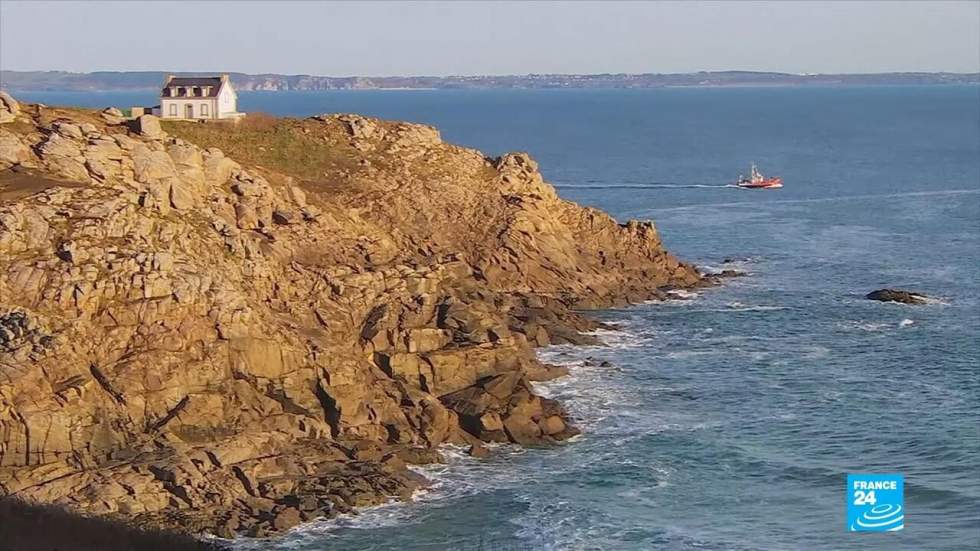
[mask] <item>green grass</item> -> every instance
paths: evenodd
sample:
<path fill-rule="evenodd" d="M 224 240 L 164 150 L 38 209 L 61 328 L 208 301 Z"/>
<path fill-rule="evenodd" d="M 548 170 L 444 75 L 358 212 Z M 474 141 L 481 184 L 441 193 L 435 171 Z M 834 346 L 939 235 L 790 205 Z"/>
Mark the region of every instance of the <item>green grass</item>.
<path fill-rule="evenodd" d="M 306 181 L 320 181 L 338 172 L 355 168 L 358 158 L 356 151 L 347 142 L 345 136 L 321 123 L 295 119 L 275 118 L 260 114 L 249 114 L 245 119 L 237 122 L 221 122 L 203 123 L 183 121 L 161 121 L 166 132 L 204 148 L 217 147 L 229 157 L 246 165 L 256 165 Z"/>

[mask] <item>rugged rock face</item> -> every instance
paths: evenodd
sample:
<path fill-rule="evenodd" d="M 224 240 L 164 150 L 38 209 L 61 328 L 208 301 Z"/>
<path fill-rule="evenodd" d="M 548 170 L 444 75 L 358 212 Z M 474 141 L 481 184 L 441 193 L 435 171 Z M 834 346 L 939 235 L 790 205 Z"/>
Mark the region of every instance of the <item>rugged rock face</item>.
<path fill-rule="evenodd" d="M 225 125 L 161 126 L 146 116 L 127 127 L 117 115 L 21 105 L 0 132 L 0 494 L 68 506 L 81 512 L 222 535 L 274 533 L 303 521 L 410 495 L 423 481 L 404 466 L 440 460 L 436 447 L 447 442 L 471 446 L 474 456 L 486 453 L 480 441 L 548 444 L 577 433 L 559 403 L 536 396 L 529 381 L 562 374 L 536 360 L 532 347 L 556 343 L 588 343 L 597 324 L 571 311 L 657 298 L 664 287 L 699 285 L 699 273 L 664 251 L 653 225 L 634 221 L 622 225 L 598 211 L 560 200 L 525 153 L 488 160 L 477 152 L 443 143 L 434 128 L 347 115 L 272 121 L 267 128 Z M 244 143 L 235 159 L 212 146 Z M 250 135 L 276 146 L 246 143 Z"/>
<path fill-rule="evenodd" d="M 19 112 L 19 103 L 11 96 L 7 92 L 0 90 L 0 124 L 11 122 L 15 120 Z"/>

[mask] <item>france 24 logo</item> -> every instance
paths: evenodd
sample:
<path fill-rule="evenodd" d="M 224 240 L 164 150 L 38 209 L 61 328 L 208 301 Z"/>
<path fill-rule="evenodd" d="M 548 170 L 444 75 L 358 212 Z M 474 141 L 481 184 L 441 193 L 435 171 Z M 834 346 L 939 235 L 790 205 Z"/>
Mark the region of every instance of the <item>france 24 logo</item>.
<path fill-rule="evenodd" d="M 847 479 L 847 525 L 849 531 L 866 531 L 873 532 L 898 531 L 904 529 L 904 477 L 900 474 L 848 474 Z"/>

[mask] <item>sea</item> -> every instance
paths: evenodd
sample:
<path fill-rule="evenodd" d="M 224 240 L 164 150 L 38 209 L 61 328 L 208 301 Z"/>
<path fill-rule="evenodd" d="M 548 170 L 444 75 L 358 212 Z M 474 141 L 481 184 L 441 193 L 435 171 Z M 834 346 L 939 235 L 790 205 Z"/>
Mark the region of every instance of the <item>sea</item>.
<path fill-rule="evenodd" d="M 570 376 L 534 387 L 566 404 L 583 436 L 551 448 L 496 447 L 488 459 L 473 459 L 449 447 L 445 464 L 419 468 L 434 484 L 409 503 L 391 503 L 347 517 L 305 525 L 278 539 L 237 544 L 243 549 L 304 550 L 679 550 L 858 549 L 959 550 L 980 548 L 980 86 L 850 86 L 793 88 L 702 88 L 639 90 L 559 90 L 240 92 L 240 110 L 294 116 L 346 111 L 439 126 L 445 139 L 495 155 L 515 150 L 529 151 L 562 197 L 607 211 L 620 220 L 653 220 L 670 251 L 709 272 L 729 268 L 747 273 L 715 288 L 675 294 L 671 300 L 594 313 L 616 328 L 599 332 L 606 346 L 544 348 L 538 354 L 548 362 L 570 366 Z M 896 473 L 904 476 L 904 530 L 884 533 L 849 532 L 847 475 L 858 473 Z M 153 93 L 17 93 L 22 100 L 96 107 L 153 104 Z M 729 185 L 753 163 L 786 183 L 780 190 L 743 190 Z M 914 306 L 865 300 L 866 292 L 885 287 L 911 289 L 932 297 L 928 304 Z"/>

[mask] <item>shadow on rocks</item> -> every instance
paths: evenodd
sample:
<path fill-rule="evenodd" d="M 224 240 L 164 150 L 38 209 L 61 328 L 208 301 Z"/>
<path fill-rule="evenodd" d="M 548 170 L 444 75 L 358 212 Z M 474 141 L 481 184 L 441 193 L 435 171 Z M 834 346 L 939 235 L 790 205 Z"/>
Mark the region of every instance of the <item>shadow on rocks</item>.
<path fill-rule="evenodd" d="M 188 535 L 139 528 L 104 518 L 92 518 L 78 515 L 58 506 L 29 504 L 13 498 L 1 498 L 0 503 L 0 551 L 191 551 L 222 551 L 228 548 L 219 545 L 198 540 Z"/>

